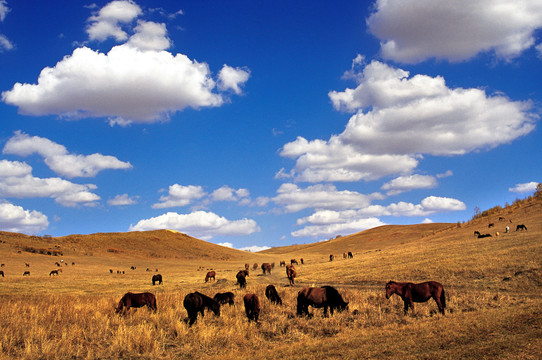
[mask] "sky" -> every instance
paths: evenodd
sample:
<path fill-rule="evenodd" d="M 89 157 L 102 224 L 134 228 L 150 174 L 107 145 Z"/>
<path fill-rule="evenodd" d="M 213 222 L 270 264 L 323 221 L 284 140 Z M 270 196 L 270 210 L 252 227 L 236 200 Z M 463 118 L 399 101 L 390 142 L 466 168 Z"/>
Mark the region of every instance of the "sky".
<path fill-rule="evenodd" d="M 29 234 L 58 236 L 81 234 L 172 229 L 216 244 L 252 251 L 278 246 L 318 242 L 387 224 L 409 224 L 470 221 L 476 210 L 507 205 L 532 194 L 541 178 L 542 134 L 540 128 L 542 72 L 542 2 L 535 0 L 486 0 L 268 1 L 72 1 L 38 2 L 0 0 L 0 230 Z"/>

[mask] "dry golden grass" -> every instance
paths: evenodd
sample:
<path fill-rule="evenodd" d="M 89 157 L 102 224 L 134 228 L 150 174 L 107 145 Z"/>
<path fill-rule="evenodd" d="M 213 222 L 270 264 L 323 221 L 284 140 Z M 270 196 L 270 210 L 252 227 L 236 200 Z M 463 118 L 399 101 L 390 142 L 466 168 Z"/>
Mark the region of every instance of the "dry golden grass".
<path fill-rule="evenodd" d="M 339 358 L 350 359 L 368 358 L 447 359 L 468 358 L 537 359 L 542 357 L 542 230 L 541 201 L 532 200 L 504 209 L 499 213 L 464 224 L 436 224 L 379 228 L 322 243 L 274 249 L 258 254 L 242 253 L 169 232 L 79 235 L 62 239 L 39 239 L 6 233 L 0 234 L 0 254 L 6 276 L 0 279 L 0 357 L 19 359 L 117 359 L 121 358 L 166 359 L 273 359 L 289 357 L 303 359 Z M 385 300 L 384 283 L 390 280 L 418 282 L 435 279 L 444 285 L 447 298 L 447 314 L 439 315 L 434 301 L 416 305 L 415 312 L 403 316 L 401 299 L 395 295 Z M 314 318 L 295 317 L 296 293 L 304 286 L 334 285 L 349 303 L 349 310 L 324 319 L 321 309 L 312 309 Z M 209 313 L 192 327 L 188 327 L 182 301 L 185 295 L 197 290 L 213 297 L 216 292 L 233 291 L 236 296 L 236 306 L 223 306 L 220 318 Z M 114 315 L 114 306 L 126 291 L 156 293 L 158 310 L 154 314 L 146 309 L 131 309 L 126 317 Z M 260 270 L 251 272 L 246 289 L 240 290 L 235 283 L 235 274 L 244 264 L 266 261 L 278 264 L 271 274 L 263 276 Z M 52 248 L 56 245 L 64 251 L 63 259 L 69 263 L 57 278 L 48 275 L 60 257 L 18 251 L 23 247 Z M 259 325 L 247 322 L 241 297 L 248 292 L 259 295 L 262 307 Z M 297 266 L 296 286 L 288 286 L 284 268 L 278 267 L 279 260 L 305 258 L 305 265 Z M 275 284 L 283 300 L 284 306 L 271 305 L 264 297 L 266 284 Z M 151 280 L 156 268 L 164 276 L 164 285 L 152 287 Z M 497 237 L 478 239 L 473 236 L 473 230 L 502 234 Z M 217 282 L 204 283 L 205 272 L 211 268 L 217 271 Z M 515 232 L 516 223 L 526 223 L 528 232 Z M 354 251 L 354 259 L 342 260 L 344 251 Z M 31 277 L 22 277 L 22 271 L 31 270 Z M 337 256 L 335 262 L 328 261 L 330 252 Z M 512 228 L 510 233 L 503 235 L 506 224 Z M 495 222 L 495 228 L 487 229 L 487 222 Z M 138 238 L 146 241 L 138 251 Z M 507 220 L 498 222 L 503 214 Z M 110 247 L 121 252 L 109 252 Z"/>

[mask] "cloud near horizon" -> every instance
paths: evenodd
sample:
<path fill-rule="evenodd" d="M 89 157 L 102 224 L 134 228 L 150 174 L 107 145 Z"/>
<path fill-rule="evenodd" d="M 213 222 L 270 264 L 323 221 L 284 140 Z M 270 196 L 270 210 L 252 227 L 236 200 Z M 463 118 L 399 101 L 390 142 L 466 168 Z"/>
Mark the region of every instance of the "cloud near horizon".
<path fill-rule="evenodd" d="M 29 211 L 20 206 L 15 205 L 6 201 L 0 200 L 0 228 L 4 231 L 31 234 L 38 233 L 44 230 L 49 226 L 49 222 L 47 216 L 40 212 L 35 210 Z"/>
<path fill-rule="evenodd" d="M 170 115 L 188 108 L 214 107 L 223 105 L 229 99 L 219 91 L 231 90 L 236 94 L 241 94 L 241 88 L 248 80 L 250 72 L 246 69 L 224 65 L 218 76 L 218 90 L 208 65 L 204 62 L 197 62 L 180 53 L 174 54 L 165 50 L 171 46 L 165 25 L 138 20 L 131 37 L 122 29 L 121 24 L 128 26 L 141 14 L 140 8 L 132 1 L 115 1 L 110 3 L 89 19 L 90 24 L 87 30 L 91 40 L 102 41 L 110 37 L 126 43 L 112 47 L 106 54 L 85 46 L 75 49 L 71 55 L 67 55 L 53 67 L 47 67 L 42 70 L 36 84 L 16 83 L 11 90 L 2 92 L 2 102 L 19 107 L 19 113 L 33 116 L 56 115 L 66 119 L 93 118 L 108 118 L 111 125 L 117 124 L 123 126 L 133 123 L 151 123 L 169 120 Z"/>

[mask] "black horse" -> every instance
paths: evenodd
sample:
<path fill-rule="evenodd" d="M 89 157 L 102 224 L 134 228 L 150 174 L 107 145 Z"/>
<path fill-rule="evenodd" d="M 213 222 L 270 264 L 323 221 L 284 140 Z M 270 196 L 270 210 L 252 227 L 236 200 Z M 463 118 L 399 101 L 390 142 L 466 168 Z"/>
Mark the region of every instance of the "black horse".
<path fill-rule="evenodd" d="M 520 230 L 524 230 L 527 231 L 527 227 L 523 224 L 519 224 L 518 226 L 517 224 L 516 231 Z"/>
<path fill-rule="evenodd" d="M 409 307 L 414 311 L 414 302 L 425 302 L 432 298 L 434 299 L 437 304 L 439 311 L 444 315 L 446 306 L 445 292 L 442 285 L 439 283 L 434 281 L 430 281 L 417 284 L 411 283 L 402 283 L 390 281 L 386 285 L 386 297 L 387 299 L 394 294 L 398 294 L 404 301 L 404 313 L 406 314 Z"/>
<path fill-rule="evenodd" d="M 208 296 L 198 292 L 194 292 L 186 295 L 184 299 L 183 304 L 188 314 L 189 320 L 189 326 L 193 325 L 197 319 L 198 311 L 203 318 L 204 315 L 204 309 L 206 308 L 214 312 L 215 316 L 220 316 L 220 304 L 216 301 Z"/>
<path fill-rule="evenodd" d="M 152 276 L 152 285 L 154 286 L 157 281 L 159 285 L 162 285 L 163 283 L 162 279 L 162 275 L 161 274 L 157 274 Z"/>
<path fill-rule="evenodd" d="M 266 288 L 265 293 L 266 297 L 270 300 L 271 303 L 274 303 L 278 305 L 282 305 L 282 301 L 274 285 L 268 285 Z"/>
<path fill-rule="evenodd" d="M 212 298 L 220 304 L 223 305 L 225 304 L 234 305 L 234 299 L 235 295 L 231 292 L 227 292 L 223 293 L 218 293 Z"/>

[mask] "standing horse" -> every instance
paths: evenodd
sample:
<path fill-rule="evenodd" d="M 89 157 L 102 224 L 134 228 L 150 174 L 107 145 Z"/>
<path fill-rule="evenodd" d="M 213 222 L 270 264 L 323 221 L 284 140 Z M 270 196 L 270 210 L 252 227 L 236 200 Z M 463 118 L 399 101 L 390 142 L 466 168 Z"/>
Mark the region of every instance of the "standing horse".
<path fill-rule="evenodd" d="M 296 271 L 293 265 L 287 265 L 286 268 L 286 274 L 289 280 L 289 281 L 291 287 L 294 283 L 294 280 L 296 276 Z"/>
<path fill-rule="evenodd" d="M 162 285 L 163 281 L 162 283 L 162 276 L 161 274 L 157 274 L 152 276 L 152 285 L 154 286 L 157 281 L 158 283 L 158 284 Z"/>
<path fill-rule="evenodd" d="M 236 274 L 236 278 L 239 285 L 241 289 L 246 287 L 246 282 L 245 271 L 240 271 Z"/>
<path fill-rule="evenodd" d="M 246 294 L 243 299 L 244 303 L 245 309 L 246 314 L 249 321 L 254 320 L 257 324 L 259 316 L 260 312 L 260 304 L 258 296 L 255 294 Z"/>
<path fill-rule="evenodd" d="M 211 278 L 214 282 L 215 280 L 216 272 L 214 271 L 208 271 L 206 275 L 205 280 L 206 284 Z"/>
<path fill-rule="evenodd" d="M 198 312 L 201 313 L 202 318 L 204 315 L 204 309 L 206 308 L 214 312 L 215 316 L 220 316 L 220 304 L 216 301 L 208 296 L 200 293 L 196 291 L 197 292 L 191 293 L 186 295 L 184 299 L 183 304 L 188 314 L 189 320 L 189 326 L 193 325 L 197 319 Z"/>
<path fill-rule="evenodd" d="M 266 273 L 266 271 L 269 275 L 271 273 L 272 265 L 268 263 L 263 263 L 261 266 L 261 268 L 263 272 L 264 276 Z"/>
<path fill-rule="evenodd" d="M 327 316 L 327 311 L 329 306 L 331 315 L 333 315 L 334 309 L 341 311 L 348 308 L 348 302 L 345 302 L 339 292 L 334 287 L 329 286 L 315 288 L 311 287 L 302 289 L 298 294 L 297 301 L 297 315 L 309 315 L 308 310 L 308 306 L 312 306 L 316 308 L 324 307 L 324 316 Z"/>
<path fill-rule="evenodd" d="M 442 285 L 439 283 L 434 281 L 430 281 L 417 284 L 411 283 L 402 283 L 390 281 L 386 285 L 386 299 L 389 299 L 393 294 L 397 294 L 404 300 L 404 313 L 406 314 L 409 307 L 414 311 L 414 302 L 425 302 L 432 298 L 434 299 L 438 306 L 439 311 L 444 315 L 446 306 L 445 292 Z"/>
<path fill-rule="evenodd" d="M 56 275 L 58 276 L 58 270 L 51 270 L 49 274 L 49 276 Z"/>
<path fill-rule="evenodd" d="M 157 309 L 155 295 L 151 293 L 147 292 L 143 293 L 134 293 L 128 292 L 123 296 L 119 302 L 115 312 L 125 314 L 131 307 L 135 308 L 139 308 L 145 306 L 154 311 L 158 310 Z"/>
<path fill-rule="evenodd" d="M 231 292 L 227 292 L 223 293 L 218 293 L 212 298 L 220 304 L 222 305 L 227 304 L 231 305 L 229 306 L 234 305 L 234 294 Z"/>

